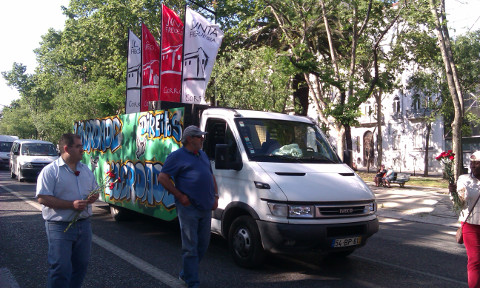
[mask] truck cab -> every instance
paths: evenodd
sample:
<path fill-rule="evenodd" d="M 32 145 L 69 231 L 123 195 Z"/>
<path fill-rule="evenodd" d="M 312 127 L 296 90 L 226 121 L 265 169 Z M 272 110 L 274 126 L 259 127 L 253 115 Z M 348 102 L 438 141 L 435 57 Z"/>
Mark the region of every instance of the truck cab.
<path fill-rule="evenodd" d="M 365 183 L 355 174 L 353 170 L 341 161 L 320 130 L 311 119 L 305 117 L 266 112 L 226 109 L 207 109 L 202 114 L 200 126 L 207 133 L 204 145 L 204 150 L 211 160 L 220 196 L 218 209 L 213 213 L 212 231 L 228 239 L 230 251 L 238 265 L 253 268 L 262 262 L 265 251 L 284 253 L 318 250 L 344 256 L 365 244 L 368 238 L 378 231 L 375 196 Z"/>

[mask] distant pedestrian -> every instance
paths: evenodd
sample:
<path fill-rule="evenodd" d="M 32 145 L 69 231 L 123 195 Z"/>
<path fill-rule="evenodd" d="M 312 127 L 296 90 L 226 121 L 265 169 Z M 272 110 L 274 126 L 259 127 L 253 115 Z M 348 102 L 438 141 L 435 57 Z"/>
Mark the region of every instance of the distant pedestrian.
<path fill-rule="evenodd" d="M 198 274 L 199 264 L 206 252 L 210 241 L 211 219 L 211 211 L 216 209 L 218 205 L 218 195 L 216 182 L 207 155 L 201 150 L 206 132 L 202 132 L 197 126 L 190 126 L 184 129 L 182 140 L 183 147 L 173 152 L 168 156 L 158 177 L 159 182 L 163 185 L 165 189 L 175 197 L 176 208 L 181 230 L 182 248 L 182 268 L 179 277 L 184 282 L 190 287 L 199 287 L 200 283 Z M 175 182 L 175 184 L 172 183 L 172 177 Z"/>
<path fill-rule="evenodd" d="M 380 169 L 377 170 L 377 173 L 374 179 L 374 180 L 376 187 L 379 187 L 382 183 L 382 179 L 387 171 L 385 169 L 385 165 L 382 164 L 380 168 Z"/>
<path fill-rule="evenodd" d="M 48 244 L 48 261 L 49 265 L 47 287 L 52 288 L 80 288 L 87 271 L 90 254 L 92 235 L 89 217 L 93 214 L 91 204 L 97 200 L 99 195 L 95 194 L 86 199 L 90 192 L 98 187 L 93 173 L 87 166 L 80 162 L 83 155 L 83 149 L 81 138 L 77 135 L 69 133 L 63 135 L 59 141 L 60 157 L 55 161 L 46 166 L 41 172 L 37 181 L 36 196 L 42 207 L 42 215 L 45 221 Z M 66 231 L 65 230 L 78 211 L 81 211 L 77 222 Z"/>
<path fill-rule="evenodd" d="M 464 222 L 463 229 L 463 238 L 468 258 L 467 268 L 468 276 L 468 284 L 470 288 L 475 287 L 480 287 L 480 202 L 474 207 L 473 206 L 480 192 L 480 150 L 471 155 L 470 160 L 470 174 L 461 175 L 458 179 L 457 184 L 457 191 L 460 199 L 464 205 L 464 209 L 460 214 L 459 221 Z M 469 218 L 465 219 L 472 208 L 473 210 Z"/>

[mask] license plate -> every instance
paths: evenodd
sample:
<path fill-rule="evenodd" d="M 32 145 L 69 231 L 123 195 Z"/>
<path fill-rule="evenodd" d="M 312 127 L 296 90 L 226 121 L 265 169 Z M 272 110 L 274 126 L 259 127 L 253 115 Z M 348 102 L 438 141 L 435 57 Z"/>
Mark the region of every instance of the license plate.
<path fill-rule="evenodd" d="M 360 236 L 358 237 L 340 238 L 334 239 L 334 241 L 332 243 L 332 247 L 335 248 L 343 247 L 354 246 L 359 245 L 361 242 L 361 238 Z"/>

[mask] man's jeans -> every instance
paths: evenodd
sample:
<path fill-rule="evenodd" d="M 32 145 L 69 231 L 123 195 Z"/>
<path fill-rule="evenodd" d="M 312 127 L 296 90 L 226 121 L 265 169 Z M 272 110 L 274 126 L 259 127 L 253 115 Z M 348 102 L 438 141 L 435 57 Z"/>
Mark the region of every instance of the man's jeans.
<path fill-rule="evenodd" d="M 72 288 L 81 287 L 82 283 L 87 271 L 88 262 L 90 257 L 90 253 L 92 236 L 90 220 L 86 219 L 77 222 L 69 228 L 68 232 L 64 232 L 69 223 L 65 222 L 46 221 L 45 223 L 48 242 L 48 259 L 49 267 L 47 285 L 48 288 Z"/>
<path fill-rule="evenodd" d="M 199 267 L 199 263 L 207 251 L 210 239 L 211 221 L 211 210 L 202 211 L 197 209 L 192 205 L 185 207 L 179 203 L 177 203 L 177 214 L 180 222 L 182 245 L 182 271 L 180 272 L 180 276 L 188 285 L 188 287 L 199 287 L 199 278 L 198 273 Z"/>

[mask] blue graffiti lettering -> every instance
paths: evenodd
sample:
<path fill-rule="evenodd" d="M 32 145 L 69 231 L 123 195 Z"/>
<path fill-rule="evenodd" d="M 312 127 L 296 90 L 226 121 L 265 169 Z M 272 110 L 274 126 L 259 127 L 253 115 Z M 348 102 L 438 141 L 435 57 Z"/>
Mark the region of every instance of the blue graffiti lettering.
<path fill-rule="evenodd" d="M 162 167 L 160 163 L 145 163 L 145 165 L 140 162 L 134 163 L 128 160 L 123 166 L 118 162 L 108 162 L 109 170 L 120 176 L 120 181 L 115 184 L 111 191 L 108 186 L 105 190 L 106 195 L 110 195 L 109 199 L 113 201 L 131 201 L 132 203 L 138 201 L 148 206 L 155 206 L 162 203 L 167 208 L 171 209 L 175 205 L 173 195 L 169 194 L 159 182 L 157 179 Z"/>
<path fill-rule="evenodd" d="M 173 137 L 177 142 L 180 142 L 182 134 L 182 125 L 181 121 L 182 117 L 182 111 L 180 110 L 173 112 L 169 110 L 167 111 L 146 112 L 138 118 L 137 133 L 137 137 L 145 135 L 150 139 L 162 137 L 167 138 Z"/>
<path fill-rule="evenodd" d="M 82 138 L 83 148 L 87 153 L 97 150 L 104 153 L 108 150 L 115 151 L 121 147 L 121 134 L 123 125 L 119 118 L 116 115 L 114 118 L 94 119 L 76 122 L 74 125 L 74 133 L 78 135 Z"/>

